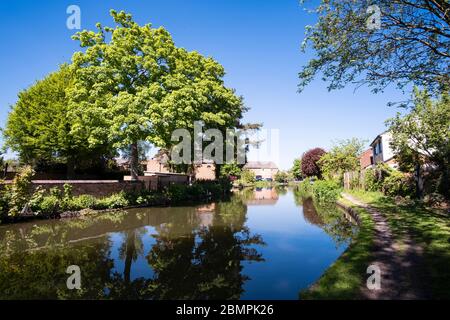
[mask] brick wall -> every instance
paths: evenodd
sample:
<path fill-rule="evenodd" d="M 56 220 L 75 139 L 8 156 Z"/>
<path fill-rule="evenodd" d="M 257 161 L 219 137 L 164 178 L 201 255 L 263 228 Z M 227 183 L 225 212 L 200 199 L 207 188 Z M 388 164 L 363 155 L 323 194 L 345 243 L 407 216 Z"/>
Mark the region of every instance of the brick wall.
<path fill-rule="evenodd" d="M 129 192 L 142 190 L 146 188 L 146 184 L 142 181 L 130 181 L 108 180 L 33 180 L 33 187 L 34 191 L 39 186 L 46 190 L 56 187 L 63 191 L 64 184 L 70 184 L 72 187 L 74 197 L 83 194 L 87 194 L 99 197 L 104 197 L 122 191 Z M 5 181 L 5 185 L 11 183 L 11 181 Z"/>
<path fill-rule="evenodd" d="M 362 154 L 360 157 L 360 165 L 362 169 L 364 169 L 372 165 L 373 163 L 373 153 L 372 149 L 369 149 L 362 153 Z"/>

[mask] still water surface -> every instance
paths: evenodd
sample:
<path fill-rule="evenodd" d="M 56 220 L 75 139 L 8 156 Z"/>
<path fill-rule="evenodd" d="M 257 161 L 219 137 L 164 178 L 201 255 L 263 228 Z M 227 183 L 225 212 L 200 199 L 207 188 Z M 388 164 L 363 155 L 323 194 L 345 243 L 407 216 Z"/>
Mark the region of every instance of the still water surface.
<path fill-rule="evenodd" d="M 294 190 L 274 189 L 245 190 L 234 195 L 230 200 L 205 205 L 181 207 L 135 209 L 66 220 L 38 221 L 0 227 L 0 299 L 186 299 L 297 299 L 299 292 L 312 284 L 338 257 L 346 248 L 356 228 L 354 224 L 345 218 L 343 212 L 334 207 L 316 208 L 310 199 L 304 199 Z M 78 265 L 81 271 L 81 290 L 67 290 L 66 280 L 70 275 L 65 272 L 69 265 Z"/>

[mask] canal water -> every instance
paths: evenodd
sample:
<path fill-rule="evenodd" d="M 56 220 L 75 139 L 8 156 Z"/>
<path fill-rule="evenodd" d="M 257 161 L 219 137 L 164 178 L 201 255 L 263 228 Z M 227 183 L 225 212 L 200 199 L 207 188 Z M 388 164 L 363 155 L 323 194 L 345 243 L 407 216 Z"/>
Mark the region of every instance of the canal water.
<path fill-rule="evenodd" d="M 72 219 L 39 221 L 10 225 L 0 226 L 0 299 L 298 299 L 299 292 L 314 283 L 347 247 L 356 230 L 355 224 L 345 218 L 344 213 L 334 206 L 323 207 L 315 206 L 311 199 L 304 199 L 295 189 L 250 189 L 235 193 L 228 201 L 195 206 L 136 209 L 99 214 Z M 69 286 L 77 283 L 71 272 L 67 273 L 68 266 L 79 266 L 81 289 L 68 289 L 67 283 L 69 277 Z"/>

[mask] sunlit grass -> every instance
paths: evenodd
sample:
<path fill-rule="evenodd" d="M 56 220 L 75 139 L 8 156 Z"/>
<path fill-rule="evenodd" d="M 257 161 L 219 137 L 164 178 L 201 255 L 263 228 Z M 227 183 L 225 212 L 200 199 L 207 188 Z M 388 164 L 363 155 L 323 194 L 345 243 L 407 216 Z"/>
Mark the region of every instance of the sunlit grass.
<path fill-rule="evenodd" d="M 440 299 L 443 298 L 450 299 L 450 219 L 447 212 L 427 208 L 418 202 L 407 205 L 398 205 L 392 198 L 386 197 L 382 194 L 377 192 L 351 191 L 351 194 L 381 211 L 387 218 L 394 237 L 399 241 L 403 241 L 406 234 L 410 235 L 414 241 L 423 247 L 424 251 L 425 266 L 430 282 L 430 286 L 432 297 Z"/>
<path fill-rule="evenodd" d="M 429 281 L 432 298 L 441 299 L 450 299 L 450 220 L 448 214 L 442 211 L 434 210 L 424 207 L 420 202 L 413 202 L 408 205 L 397 205 L 393 199 L 378 192 L 368 192 L 356 190 L 347 192 L 382 212 L 387 219 L 395 239 L 400 244 L 399 249 L 404 251 L 405 236 L 410 235 L 415 242 L 423 247 L 426 277 Z M 366 277 L 366 268 L 372 258 L 371 254 L 373 242 L 374 224 L 369 213 L 365 209 L 357 208 L 345 199 L 339 199 L 342 203 L 358 212 L 361 220 L 360 231 L 344 254 L 333 264 L 311 288 L 300 293 L 300 299 L 360 299 L 360 288 L 364 285 Z"/>
<path fill-rule="evenodd" d="M 360 286 L 365 282 L 367 266 L 372 258 L 373 235 L 374 231 L 374 224 L 368 212 L 362 209 L 354 207 L 352 204 L 344 199 L 339 200 L 344 205 L 352 208 L 359 215 L 360 221 L 360 229 L 356 236 L 352 241 L 349 247 L 334 264 L 332 264 L 316 283 L 310 288 L 300 293 L 300 299 L 356 299 L 360 297 Z"/>

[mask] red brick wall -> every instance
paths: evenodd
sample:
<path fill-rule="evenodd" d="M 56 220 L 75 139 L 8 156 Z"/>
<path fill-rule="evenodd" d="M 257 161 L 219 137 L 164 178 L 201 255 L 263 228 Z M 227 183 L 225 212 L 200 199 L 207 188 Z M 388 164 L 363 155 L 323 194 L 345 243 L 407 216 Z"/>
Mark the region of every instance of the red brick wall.
<path fill-rule="evenodd" d="M 373 156 L 373 152 L 372 149 L 369 149 L 364 152 L 363 153 L 360 157 L 360 164 L 362 169 L 369 167 L 372 163 L 371 162 L 371 157 Z"/>
<path fill-rule="evenodd" d="M 76 196 L 83 194 L 87 194 L 99 197 L 104 197 L 122 191 L 129 192 L 142 190 L 146 188 L 144 181 L 128 181 L 106 180 L 33 180 L 33 188 L 35 189 L 39 186 L 46 190 L 56 187 L 62 190 L 65 183 L 72 185 L 73 195 Z M 10 181 L 6 182 L 7 185 Z"/>

